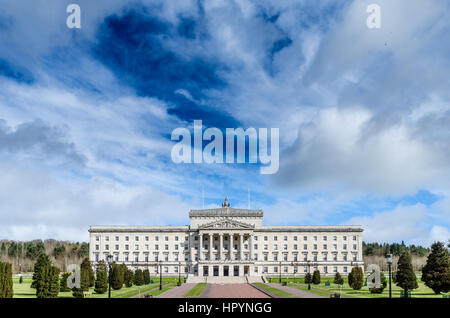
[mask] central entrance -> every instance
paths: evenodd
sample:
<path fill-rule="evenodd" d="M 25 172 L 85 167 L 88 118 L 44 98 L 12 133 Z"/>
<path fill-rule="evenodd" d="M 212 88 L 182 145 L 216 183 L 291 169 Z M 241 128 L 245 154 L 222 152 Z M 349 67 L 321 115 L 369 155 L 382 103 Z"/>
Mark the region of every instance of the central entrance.
<path fill-rule="evenodd" d="M 229 276 L 229 267 L 228 266 L 224 266 L 224 271 L 223 276 Z"/>
<path fill-rule="evenodd" d="M 219 276 L 219 266 L 214 266 L 213 269 L 213 276 Z"/>
<path fill-rule="evenodd" d="M 248 275 L 249 273 L 249 266 L 244 266 L 244 275 Z"/>
<path fill-rule="evenodd" d="M 203 266 L 203 276 L 208 276 L 208 266 Z"/>
<path fill-rule="evenodd" d="M 239 266 L 234 266 L 234 276 L 239 276 Z"/>

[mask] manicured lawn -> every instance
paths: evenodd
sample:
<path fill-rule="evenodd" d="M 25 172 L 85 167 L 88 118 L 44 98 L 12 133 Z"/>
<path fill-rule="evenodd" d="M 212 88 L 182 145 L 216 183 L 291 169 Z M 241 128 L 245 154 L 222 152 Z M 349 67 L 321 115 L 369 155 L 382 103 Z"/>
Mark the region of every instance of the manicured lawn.
<path fill-rule="evenodd" d="M 341 292 L 342 297 L 374 298 L 385 298 L 389 297 L 389 284 L 384 290 L 382 294 L 371 294 L 367 286 L 363 286 L 360 290 L 353 290 L 348 284 L 348 278 L 343 276 L 344 282 L 342 290 L 340 290 L 339 286 L 333 283 L 335 277 L 322 277 L 319 285 L 311 284 L 311 290 L 307 290 L 307 285 L 304 281 L 304 277 L 296 277 L 295 279 L 292 277 L 286 278 L 282 277 L 281 281 L 287 281 L 289 286 L 310 292 L 318 295 L 329 296 L 332 294 Z M 437 295 L 421 281 L 418 276 L 418 282 L 419 288 L 411 291 L 411 298 L 442 298 L 442 295 Z M 392 281 L 392 298 L 400 298 L 400 292 L 403 290 L 397 286 Z M 267 280 L 273 283 L 279 283 L 279 277 L 268 277 Z M 325 282 L 329 282 L 331 286 L 325 286 Z M 384 273 L 387 279 L 388 277 L 388 273 Z"/>
<path fill-rule="evenodd" d="M 154 289 L 159 287 L 159 279 L 156 281 L 155 279 L 153 284 L 139 286 L 125 287 L 119 290 L 111 290 L 111 298 L 129 298 L 141 293 Z M 13 278 L 14 287 L 14 298 L 35 298 L 36 290 L 30 287 L 31 285 L 31 278 L 23 278 L 23 283 L 19 284 L 19 278 Z M 165 284 L 170 283 L 169 286 L 164 287 L 162 291 L 157 290 L 158 294 L 166 291 L 175 285 L 173 282 L 175 280 L 172 278 L 163 278 L 162 282 Z M 101 294 L 96 294 L 93 287 L 89 289 L 93 294 L 87 298 L 108 298 L 108 292 Z M 72 291 L 68 292 L 61 292 L 58 294 L 58 298 L 73 298 Z M 178 282 L 177 278 L 175 281 Z"/>
<path fill-rule="evenodd" d="M 277 289 L 265 284 L 261 283 L 253 283 L 256 285 L 276 295 L 283 297 L 296 297 L 291 294 L 287 292 Z"/>
<path fill-rule="evenodd" d="M 205 283 L 198 283 L 183 296 L 186 297 L 199 297 L 203 291 L 207 284 Z"/>
<path fill-rule="evenodd" d="M 324 295 L 330 295 L 336 293 L 341 293 L 343 297 L 373 298 L 385 298 L 389 297 L 389 287 L 385 288 L 382 294 L 371 294 L 367 286 L 363 286 L 360 290 L 353 290 L 345 281 L 341 290 L 337 284 L 331 283 L 330 286 L 325 286 L 325 282 L 321 282 L 321 284 L 317 285 L 311 284 L 311 288 L 310 292 L 317 294 L 321 293 Z M 429 288 L 425 286 L 423 282 L 418 281 L 419 288 L 411 291 L 411 298 L 442 298 L 442 295 L 437 295 Z M 392 298 L 400 298 L 400 293 L 402 289 L 392 283 Z M 307 291 L 307 284 L 290 283 L 289 286 L 297 288 L 303 290 Z"/>

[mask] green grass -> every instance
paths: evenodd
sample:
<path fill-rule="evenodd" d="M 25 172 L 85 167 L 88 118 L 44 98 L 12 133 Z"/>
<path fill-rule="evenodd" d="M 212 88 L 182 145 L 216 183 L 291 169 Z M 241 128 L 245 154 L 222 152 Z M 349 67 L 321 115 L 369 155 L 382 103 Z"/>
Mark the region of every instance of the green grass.
<path fill-rule="evenodd" d="M 183 296 L 186 297 L 199 297 L 205 288 L 207 284 L 205 283 L 198 283 Z"/>
<path fill-rule="evenodd" d="M 296 297 L 291 294 L 287 292 L 280 290 L 265 284 L 261 283 L 253 283 L 256 285 L 260 287 L 273 294 L 283 297 L 291 297 L 289 298 Z"/>
<path fill-rule="evenodd" d="M 317 294 L 321 294 L 325 296 L 328 296 L 335 293 L 341 293 L 342 297 L 372 298 L 389 298 L 389 287 L 387 286 L 381 294 L 372 294 L 367 286 L 363 286 L 360 290 L 354 290 L 349 286 L 347 280 L 343 285 L 341 290 L 337 284 L 332 283 L 332 278 L 330 286 L 325 286 L 325 281 L 323 281 L 318 285 L 311 284 L 311 290 L 307 290 L 307 284 L 301 283 L 292 283 L 288 284 L 289 286 Z M 437 295 L 429 288 L 424 285 L 424 283 L 419 280 L 418 281 L 419 288 L 411 291 L 411 298 L 442 298 L 442 295 Z M 403 290 L 394 284 L 392 284 L 392 298 L 400 298 L 400 293 Z"/>
<path fill-rule="evenodd" d="M 129 298 L 153 289 L 157 288 L 158 295 L 166 291 L 174 286 L 178 279 L 170 278 L 163 278 L 162 282 L 165 286 L 161 292 L 159 289 L 159 278 L 152 284 L 140 286 L 124 287 L 119 290 L 111 290 L 111 298 Z M 13 278 L 14 298 L 36 298 L 36 290 L 30 287 L 32 279 L 28 277 L 23 279 L 23 283 L 19 285 L 19 278 Z M 93 287 L 88 290 L 93 294 L 87 298 L 108 298 L 108 292 L 102 294 L 98 294 L 94 292 L 94 288 Z M 61 292 L 58 294 L 58 298 L 73 298 L 72 291 L 68 292 Z"/>

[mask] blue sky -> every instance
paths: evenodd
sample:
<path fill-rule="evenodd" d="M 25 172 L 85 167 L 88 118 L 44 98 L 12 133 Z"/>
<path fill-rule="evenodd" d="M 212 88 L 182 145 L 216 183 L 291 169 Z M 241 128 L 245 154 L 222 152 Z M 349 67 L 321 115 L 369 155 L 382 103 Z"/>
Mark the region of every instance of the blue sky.
<path fill-rule="evenodd" d="M 234 207 L 248 207 L 248 189 L 251 193 L 251 207 L 265 210 L 265 224 L 358 224 L 363 225 L 365 241 L 424 243 L 450 239 L 450 129 L 448 123 L 450 119 L 450 40 L 450 5 L 442 1 L 257 1 L 243 0 L 181 1 L 85 1 L 14 1 L 0 0 L 0 167 L 2 174 L 0 181 L 0 238 L 23 240 L 41 238 L 87 240 L 90 224 L 188 224 L 188 209 L 202 208 L 202 188 L 206 207 L 217 207 L 227 195 Z M 171 131 L 178 127 L 192 128 L 193 120 L 202 120 L 204 127 L 233 128 L 280 128 L 280 169 L 275 175 L 261 175 L 256 164 L 174 164 L 171 160 Z M 66 8 L 72 2 L 81 6 L 82 29 L 68 29 Z M 376 3 L 381 7 L 381 29 L 367 29 L 367 4 Z"/>

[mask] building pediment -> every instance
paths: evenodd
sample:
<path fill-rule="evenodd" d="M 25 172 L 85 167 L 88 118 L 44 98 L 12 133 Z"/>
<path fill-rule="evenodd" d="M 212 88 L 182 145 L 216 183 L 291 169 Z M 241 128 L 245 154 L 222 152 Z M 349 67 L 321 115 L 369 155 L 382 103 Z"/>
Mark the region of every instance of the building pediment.
<path fill-rule="evenodd" d="M 245 223 L 230 219 L 226 218 L 218 220 L 198 226 L 200 227 L 197 228 L 202 229 L 254 229 L 254 226 L 250 224 Z"/>

